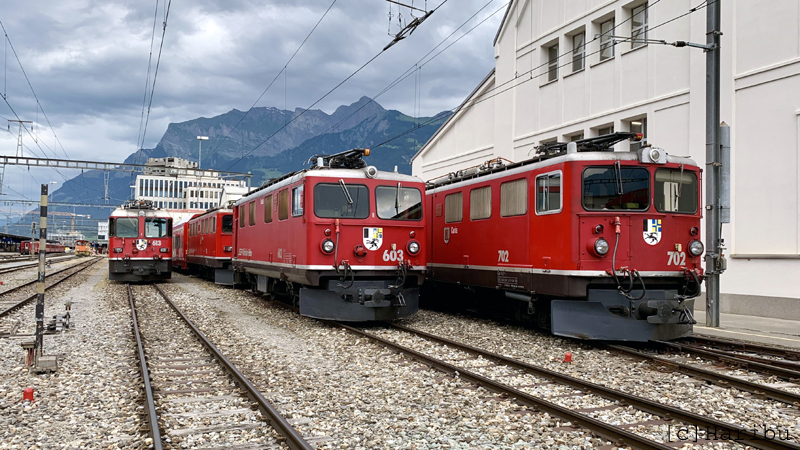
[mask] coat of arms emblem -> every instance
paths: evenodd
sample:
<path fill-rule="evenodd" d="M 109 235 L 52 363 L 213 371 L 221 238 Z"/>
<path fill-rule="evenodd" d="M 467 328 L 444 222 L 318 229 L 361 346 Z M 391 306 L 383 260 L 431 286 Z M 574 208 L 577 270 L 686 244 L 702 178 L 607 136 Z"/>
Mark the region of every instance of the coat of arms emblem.
<path fill-rule="evenodd" d="M 662 228 L 661 219 L 644 219 L 643 228 L 643 237 L 645 242 L 650 245 L 655 245 L 659 243 L 661 239 L 662 233 Z"/>
<path fill-rule="evenodd" d="M 138 239 L 135 241 L 135 245 L 136 249 L 140 251 L 144 251 L 147 247 L 148 243 L 146 239 Z"/>
<path fill-rule="evenodd" d="M 365 248 L 371 251 L 378 250 L 382 246 L 383 236 L 383 232 L 382 228 L 368 227 L 363 227 L 363 243 Z"/>

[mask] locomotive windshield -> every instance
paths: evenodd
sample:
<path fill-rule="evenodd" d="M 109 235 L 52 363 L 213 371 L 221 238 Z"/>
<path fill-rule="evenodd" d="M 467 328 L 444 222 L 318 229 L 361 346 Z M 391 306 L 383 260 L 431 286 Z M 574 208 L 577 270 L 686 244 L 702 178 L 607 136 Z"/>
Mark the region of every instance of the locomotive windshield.
<path fill-rule="evenodd" d="M 169 231 L 171 227 L 169 223 L 172 220 L 164 218 L 145 218 L 145 237 L 152 238 L 157 238 L 166 237 L 170 235 Z"/>
<path fill-rule="evenodd" d="M 661 168 L 656 170 L 655 175 L 654 201 L 657 211 L 662 212 L 693 213 L 697 212 L 698 188 L 697 175 L 693 172 L 677 169 L 671 169 Z"/>
<path fill-rule="evenodd" d="M 325 183 L 319 183 L 314 188 L 314 210 L 317 217 L 324 218 L 351 218 L 364 219 L 369 216 L 369 191 L 366 185 Z"/>
<path fill-rule="evenodd" d="M 627 167 L 616 164 L 612 166 L 586 168 L 583 173 L 583 204 L 585 209 L 590 210 L 645 210 L 649 207 L 650 189 L 650 181 L 649 172 L 646 168 L 636 167 Z"/>
<path fill-rule="evenodd" d="M 376 201 L 378 217 L 382 219 L 397 220 L 420 220 L 422 217 L 422 199 L 420 191 L 415 188 L 406 188 L 399 183 L 395 186 L 378 186 L 376 189 Z"/>
<path fill-rule="evenodd" d="M 110 229 L 110 235 L 125 238 L 138 237 L 138 218 L 123 218 L 118 218 L 112 221 Z"/>
<path fill-rule="evenodd" d="M 222 227 L 221 232 L 224 234 L 229 234 L 233 232 L 233 218 L 232 214 L 227 214 L 222 216 Z M 271 212 L 271 207 L 270 210 Z"/>

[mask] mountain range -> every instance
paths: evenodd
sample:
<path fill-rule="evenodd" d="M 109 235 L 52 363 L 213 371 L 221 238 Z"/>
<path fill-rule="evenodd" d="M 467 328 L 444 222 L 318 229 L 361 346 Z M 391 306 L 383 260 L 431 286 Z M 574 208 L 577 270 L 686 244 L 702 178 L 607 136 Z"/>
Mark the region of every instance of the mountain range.
<path fill-rule="evenodd" d="M 354 103 L 340 106 L 331 115 L 319 110 L 283 110 L 272 107 L 255 107 L 246 112 L 235 109 L 211 118 L 202 117 L 178 123 L 171 123 L 157 145 L 151 149 L 142 149 L 128 156 L 123 162 L 143 164 L 150 158 L 172 156 L 197 161 L 199 152 L 197 136 L 209 136 L 209 141 L 203 141 L 202 156 L 202 167 L 218 170 L 253 173 L 252 186 L 258 186 L 267 180 L 305 167 L 305 163 L 312 155 L 336 153 L 353 148 L 373 148 L 367 162 L 383 170 L 394 170 L 395 165 L 401 173 L 411 173 L 410 159 L 419 149 L 450 116 L 449 110 L 432 117 L 412 117 L 395 110 L 388 110 L 366 96 Z M 51 195 L 51 202 L 103 203 L 104 191 L 103 171 L 91 170 L 67 181 Z M 110 172 L 108 194 L 112 205 L 120 204 L 130 197 L 135 175 L 123 172 Z M 109 211 L 95 208 L 75 208 L 74 213 L 88 214 L 97 219 L 106 217 Z"/>

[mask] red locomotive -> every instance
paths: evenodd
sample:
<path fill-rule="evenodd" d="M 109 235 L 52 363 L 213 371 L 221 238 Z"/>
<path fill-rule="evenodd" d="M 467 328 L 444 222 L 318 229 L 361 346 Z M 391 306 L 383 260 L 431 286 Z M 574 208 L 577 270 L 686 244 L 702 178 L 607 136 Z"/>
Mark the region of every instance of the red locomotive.
<path fill-rule="evenodd" d="M 362 157 L 369 154 L 369 149 L 355 149 L 334 155 L 322 155 L 312 158 L 316 163 L 313 167 L 281 177 L 250 193 L 234 204 L 233 268 L 259 291 L 288 296 L 292 301 L 299 300 L 300 314 L 316 318 L 351 321 L 385 320 L 409 316 L 418 311 L 419 289 L 426 269 L 425 250 L 426 240 L 422 198 L 424 185 L 418 178 L 396 173 L 378 171 L 374 166 L 367 167 Z"/>
<path fill-rule="evenodd" d="M 48 243 L 46 245 L 45 253 L 49 254 L 52 253 L 63 253 L 66 251 L 65 246 L 60 244 Z M 31 241 L 22 241 L 20 247 L 20 254 L 25 255 L 31 254 Z M 38 239 L 33 242 L 33 254 L 38 254 L 39 247 L 39 243 Z"/>
<path fill-rule="evenodd" d="M 133 200 L 114 210 L 109 218 L 109 279 L 118 281 L 145 282 L 171 279 L 172 263 L 172 219 L 165 211 L 155 208 L 151 201 Z"/>
<path fill-rule="evenodd" d="M 505 164 L 499 159 L 429 184 L 426 196 L 429 230 L 429 277 L 437 287 L 466 287 L 484 300 L 493 292 L 503 291 L 506 304 L 521 318 L 535 322 L 557 335 L 588 339 L 641 341 L 678 338 L 692 333 L 694 297 L 700 294 L 702 244 L 698 237 L 702 210 L 700 196 L 701 169 L 691 159 L 667 155 L 661 148 L 644 147 L 636 152 L 613 152 L 613 145 L 625 139 L 642 139 L 633 133 L 619 133 L 572 142 L 540 145 L 538 157 L 520 163 Z"/>
<path fill-rule="evenodd" d="M 186 252 L 183 259 L 189 270 L 199 273 L 203 276 L 214 280 L 216 284 L 227 285 L 234 285 L 234 273 L 231 266 L 233 251 L 233 213 L 232 209 L 218 208 L 193 216 L 186 225 L 185 238 L 187 243 Z"/>
<path fill-rule="evenodd" d="M 181 271 L 188 271 L 188 263 L 186 259 L 186 255 L 188 248 L 188 241 L 187 241 L 189 222 L 185 221 L 173 226 L 173 258 L 172 265 L 174 270 Z"/>

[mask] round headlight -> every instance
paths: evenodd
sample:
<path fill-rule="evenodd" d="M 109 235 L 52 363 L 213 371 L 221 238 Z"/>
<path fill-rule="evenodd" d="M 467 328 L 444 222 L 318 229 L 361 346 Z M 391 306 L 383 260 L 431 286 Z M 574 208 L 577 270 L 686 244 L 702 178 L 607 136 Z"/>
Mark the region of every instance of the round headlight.
<path fill-rule="evenodd" d="M 704 246 L 701 241 L 697 240 L 693 240 L 689 245 L 688 249 L 690 254 L 695 257 L 699 256 L 703 253 L 704 249 Z"/>
<path fill-rule="evenodd" d="M 335 250 L 335 245 L 333 241 L 329 239 L 326 239 L 322 244 L 321 249 L 322 247 L 323 252 L 327 253 L 331 253 Z"/>
<path fill-rule="evenodd" d="M 410 254 L 415 255 L 420 252 L 420 247 L 419 243 L 415 241 L 411 241 L 408 245 L 408 250 Z"/>
<path fill-rule="evenodd" d="M 602 256 L 607 254 L 609 250 L 609 244 L 604 238 L 600 238 L 595 241 L 594 246 L 595 251 L 597 254 Z"/>

